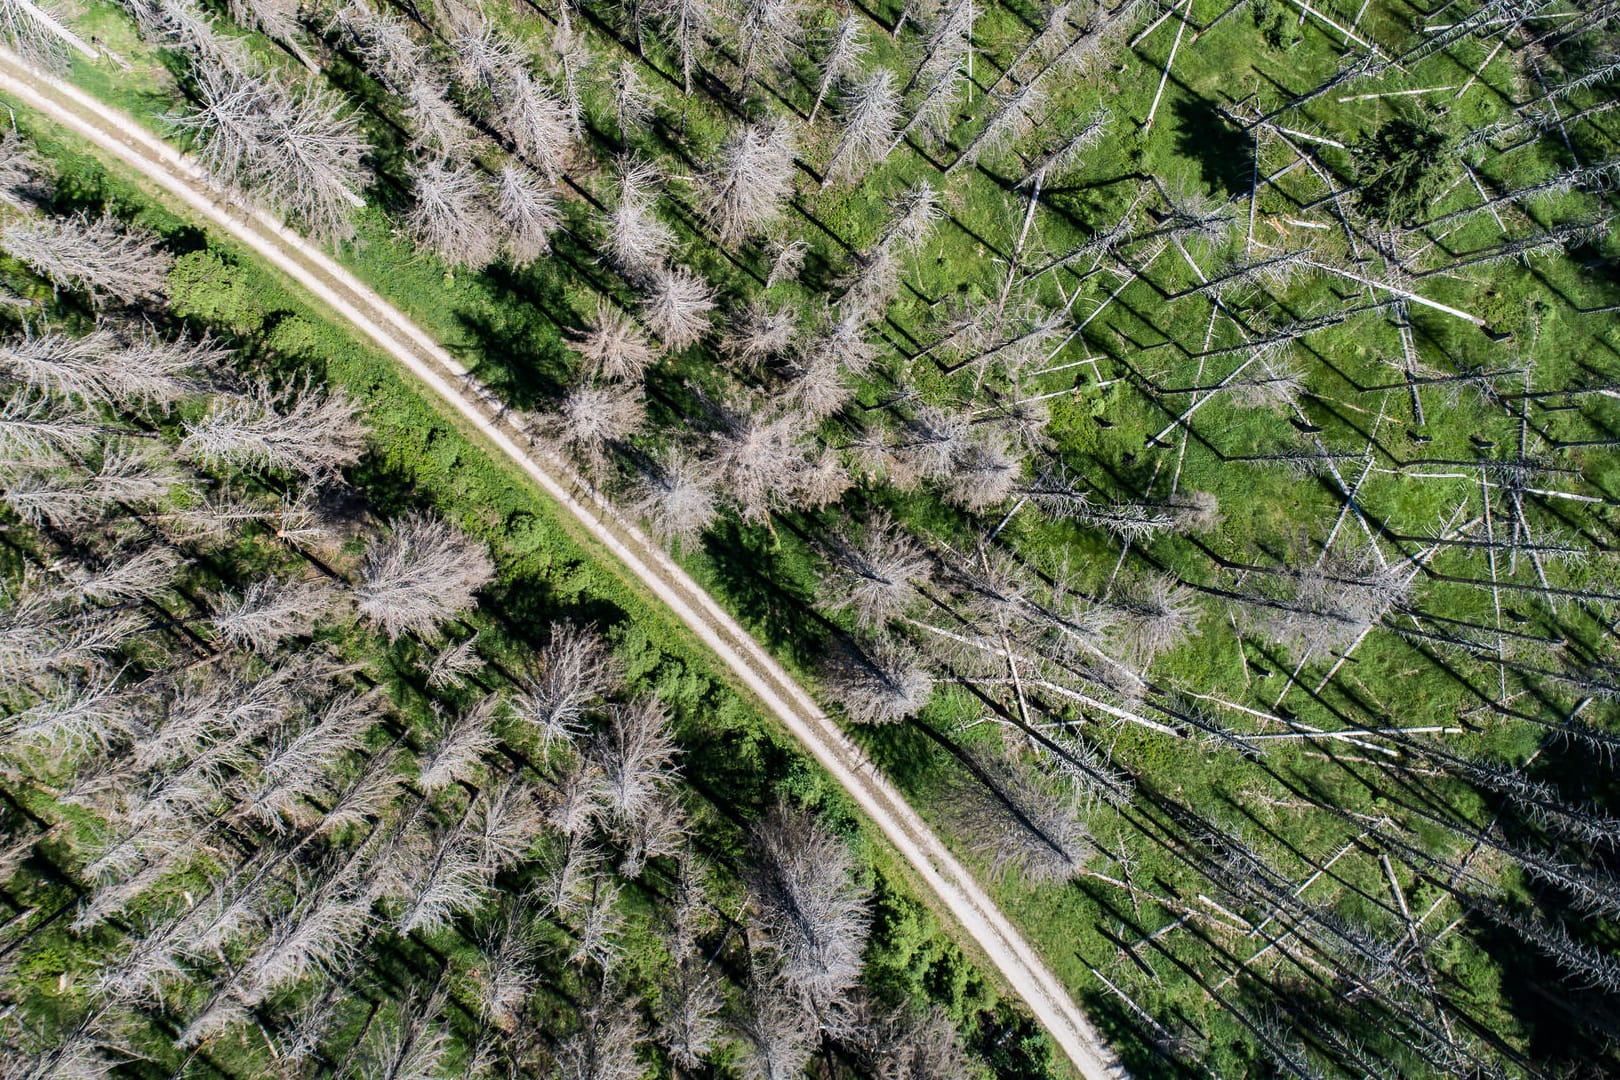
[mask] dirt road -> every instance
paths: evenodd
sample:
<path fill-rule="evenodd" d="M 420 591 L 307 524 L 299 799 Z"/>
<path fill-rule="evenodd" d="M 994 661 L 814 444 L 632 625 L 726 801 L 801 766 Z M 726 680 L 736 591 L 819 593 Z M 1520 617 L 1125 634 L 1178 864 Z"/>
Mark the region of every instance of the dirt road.
<path fill-rule="evenodd" d="M 1119 1077 L 1122 1071 L 1066 991 L 978 884 L 895 789 L 785 670 L 654 542 L 592 490 L 564 460 L 531 449 L 503 415 L 499 403 L 460 363 L 392 306 L 331 259 L 265 213 L 248 208 L 219 191 L 197 166 L 122 114 L 0 48 L 0 93 L 38 112 L 143 175 L 209 225 L 252 249 L 353 325 L 469 421 L 582 524 L 693 631 L 845 789 L 995 965 L 1086 1080 Z"/>

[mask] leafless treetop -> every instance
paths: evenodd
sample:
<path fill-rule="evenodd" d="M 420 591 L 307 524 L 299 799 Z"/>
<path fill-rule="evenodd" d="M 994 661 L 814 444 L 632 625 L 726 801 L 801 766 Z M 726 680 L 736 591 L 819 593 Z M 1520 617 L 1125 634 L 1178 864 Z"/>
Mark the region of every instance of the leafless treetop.
<path fill-rule="evenodd" d="M 827 543 L 832 572 L 822 584 L 832 610 L 849 609 L 863 628 L 876 629 L 903 613 L 916 598 L 915 584 L 931 578 L 932 561 L 909 535 L 894 525 L 887 514 L 879 512 L 867 523 L 858 540 L 843 533 L 834 534 Z"/>
<path fill-rule="evenodd" d="M 842 999 L 858 980 L 869 923 L 866 898 L 854 879 L 854 859 L 848 847 L 806 812 L 778 804 L 755 828 L 752 837 L 756 868 L 752 889 L 769 946 L 780 955 L 782 979 L 814 1009 L 826 1010 Z"/>
<path fill-rule="evenodd" d="M 715 305 L 711 288 L 704 279 L 688 268 L 681 266 L 656 270 L 643 303 L 643 318 L 648 326 L 669 349 L 678 351 L 698 342 L 710 329 L 709 315 Z"/>
<path fill-rule="evenodd" d="M 431 639 L 443 622 L 476 605 L 475 593 L 494 578 L 494 567 L 484 546 L 441 519 L 414 512 L 392 523 L 388 536 L 375 540 L 369 546 L 355 595 L 360 613 L 394 640 L 407 632 Z"/>
<path fill-rule="evenodd" d="M 583 722 L 587 711 L 618 690 L 622 681 L 622 673 L 616 660 L 600 637 L 591 629 L 571 624 L 553 626 L 551 640 L 542 652 L 538 676 L 527 681 L 513 702 L 518 715 L 540 729 L 548 746 L 555 739 L 570 744 L 583 730 Z"/>
<path fill-rule="evenodd" d="M 495 217 L 489 194 L 479 172 L 470 165 L 432 160 L 413 164 L 410 170 L 414 203 L 406 218 L 406 226 L 420 244 L 448 266 L 480 268 L 494 260 L 498 249 Z"/>
<path fill-rule="evenodd" d="M 347 112 L 340 97 L 312 77 L 295 92 L 260 71 L 241 49 L 195 57 L 195 102 L 173 122 L 193 137 L 200 158 L 217 179 L 261 198 L 322 240 L 346 240 L 354 234 L 350 217 L 368 180 L 362 160 L 370 151 L 353 116 Z"/>
<path fill-rule="evenodd" d="M 656 534 L 666 541 L 691 542 L 712 522 L 717 513 L 717 494 L 712 473 L 701 461 L 676 446 L 645 463 L 636 506 L 637 512 L 646 518 Z"/>
<path fill-rule="evenodd" d="M 181 451 L 206 464 L 222 463 L 240 469 L 265 469 L 297 473 L 310 480 L 334 477 L 338 471 L 357 462 L 363 452 L 366 429 L 355 415 L 355 405 L 341 390 L 323 391 L 306 382 L 291 385 L 279 391 L 260 381 L 247 394 L 216 398 L 206 415 L 187 424 Z"/>
<path fill-rule="evenodd" d="M 722 244 L 734 245 L 765 230 L 779 215 L 784 201 L 791 195 L 794 172 L 794 148 L 789 130 L 783 121 L 750 125 L 735 133 L 722 147 L 719 162 L 706 178 L 702 188 L 702 204 L 719 233 Z"/>
<path fill-rule="evenodd" d="M 925 707 L 931 696 L 933 681 L 917 652 L 899 644 L 879 643 L 863 648 L 851 641 L 839 640 L 826 663 L 825 676 L 828 691 L 857 723 L 894 723 L 913 715 Z"/>
<path fill-rule="evenodd" d="M 646 369 L 656 358 L 656 352 L 632 317 L 606 298 L 597 298 L 594 318 L 574 348 L 592 367 L 592 373 L 613 381 L 637 383 Z"/>
<path fill-rule="evenodd" d="M 173 264 L 173 258 L 160 247 L 157 237 L 148 231 L 105 214 L 95 219 L 82 212 L 66 218 L 23 218 L 0 231 L 0 248 L 39 272 L 56 287 L 83 290 L 97 298 L 110 297 L 127 305 L 163 297 L 166 293 L 168 273 Z"/>

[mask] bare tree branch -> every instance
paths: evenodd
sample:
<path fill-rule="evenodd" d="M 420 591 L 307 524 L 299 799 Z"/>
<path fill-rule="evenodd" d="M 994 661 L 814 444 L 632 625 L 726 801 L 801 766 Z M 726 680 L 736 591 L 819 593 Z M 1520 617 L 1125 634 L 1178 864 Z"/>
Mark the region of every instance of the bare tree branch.
<path fill-rule="evenodd" d="M 355 595 L 360 614 L 385 632 L 392 641 L 407 633 L 430 639 L 445 621 L 477 605 L 474 594 L 494 578 L 494 566 L 484 546 L 438 518 L 412 513 L 392 523 L 388 537 L 373 541 L 368 549 Z"/>

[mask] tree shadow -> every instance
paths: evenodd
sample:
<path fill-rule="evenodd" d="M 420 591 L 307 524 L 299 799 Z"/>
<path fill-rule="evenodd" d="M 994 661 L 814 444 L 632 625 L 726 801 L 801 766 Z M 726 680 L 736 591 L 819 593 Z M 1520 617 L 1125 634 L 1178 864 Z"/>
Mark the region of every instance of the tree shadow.
<path fill-rule="evenodd" d="M 1176 148 L 1179 154 L 1198 163 L 1204 180 L 1217 193 L 1232 197 L 1250 190 L 1254 175 L 1253 145 L 1250 138 L 1227 120 L 1213 102 L 1203 97 L 1182 97 L 1176 99 L 1172 106 L 1178 129 Z"/>
<path fill-rule="evenodd" d="M 784 563 L 781 547 L 765 530 L 745 527 L 735 520 L 726 520 L 703 537 L 705 552 L 717 576 L 716 591 L 730 602 L 739 618 L 764 639 L 773 650 L 786 650 L 796 664 L 813 664 L 820 655 L 826 631 L 813 612 L 811 596 L 791 584 L 792 577 Z"/>

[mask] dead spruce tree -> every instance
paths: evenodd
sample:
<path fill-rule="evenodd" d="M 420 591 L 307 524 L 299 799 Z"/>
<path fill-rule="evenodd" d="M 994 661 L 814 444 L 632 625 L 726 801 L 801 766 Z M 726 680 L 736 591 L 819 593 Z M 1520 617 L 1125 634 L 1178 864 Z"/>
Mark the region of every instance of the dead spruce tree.
<path fill-rule="evenodd" d="M 710 329 L 709 315 L 715 307 L 714 294 L 707 282 L 695 272 L 683 266 L 663 268 L 656 271 L 642 300 L 642 316 L 646 324 L 668 349 L 677 352 L 697 343 Z"/>
<path fill-rule="evenodd" d="M 311 70 L 317 69 L 314 61 L 304 54 L 297 41 L 297 36 L 301 28 L 299 18 L 299 6 L 296 0 L 229 0 L 227 10 L 232 20 L 245 28 L 259 31 L 276 40 L 290 51 Z"/>
<path fill-rule="evenodd" d="M 746 521 L 765 523 L 773 511 L 812 501 L 816 482 L 812 427 L 796 414 L 772 408 L 758 408 L 747 402 L 716 409 L 717 429 L 712 435 L 713 461 L 720 489 L 735 504 Z"/>
<path fill-rule="evenodd" d="M 738 1066 L 746 1080 L 793 1080 L 803 1074 L 814 1053 L 818 1022 L 793 989 L 766 975 L 754 973 L 741 1005 L 733 1016 L 732 1024 L 741 1041 Z"/>
<path fill-rule="evenodd" d="M 1106 108 L 1099 108 L 1088 116 L 1057 143 L 1026 159 L 1024 176 L 1014 185 L 1020 189 L 1037 188 L 1043 185 L 1049 175 L 1055 177 L 1077 164 L 1083 154 L 1101 143 L 1111 114 Z"/>
<path fill-rule="evenodd" d="M 441 1019 L 445 995 L 441 992 L 424 999 L 411 996 L 391 1010 L 380 1011 L 369 1026 L 359 1050 L 356 1075 L 372 1080 L 427 1080 L 444 1074 L 450 1052 L 450 1032 Z"/>
<path fill-rule="evenodd" d="M 513 902 L 494 928 L 480 940 L 481 964 L 477 998 L 480 1015 L 503 1032 L 516 1032 L 524 1014 L 524 1008 L 540 981 L 538 965 L 540 954 L 530 912 L 522 899 Z"/>
<path fill-rule="evenodd" d="M 1200 612 L 1193 592 L 1170 575 L 1152 574 L 1125 586 L 1111 605 L 1118 618 L 1112 637 L 1129 664 L 1144 671 L 1158 655 L 1180 645 L 1195 629 Z"/>
<path fill-rule="evenodd" d="M 584 332 L 578 336 L 574 349 L 587 363 L 590 374 L 615 382 L 639 383 L 646 369 L 656 358 L 656 351 L 634 319 L 611 301 L 598 296 L 594 314 Z"/>
<path fill-rule="evenodd" d="M 431 66 L 426 50 L 412 37 L 412 25 L 407 18 L 391 9 L 373 6 L 370 0 L 339 0 L 327 18 L 326 29 L 341 33 L 369 72 L 394 91 L 403 93 L 406 88 L 419 81 L 432 85 L 443 85 L 442 79 L 425 77 L 425 70 Z"/>
<path fill-rule="evenodd" d="M 869 374 L 881 351 L 867 336 L 862 321 L 855 317 L 830 310 L 824 313 L 824 326 L 810 341 L 805 350 L 811 362 L 831 364 L 850 377 L 859 378 Z"/>
<path fill-rule="evenodd" d="M 162 249 L 155 234 L 105 214 L 94 219 L 82 212 L 66 218 L 23 218 L 0 231 L 0 248 L 46 278 L 55 288 L 83 291 L 95 300 L 110 298 L 128 305 L 163 298 L 174 258 Z"/>
<path fill-rule="evenodd" d="M 980 430 L 968 441 L 953 461 L 951 470 L 940 486 L 940 493 L 946 501 L 974 513 L 980 513 L 1002 505 L 1013 493 L 1022 470 L 1022 463 L 1001 432 Z"/>
<path fill-rule="evenodd" d="M 1000 504 L 1015 490 L 1023 467 L 1002 432 L 986 427 L 974 427 L 967 415 L 932 406 L 922 406 L 904 423 L 887 444 L 872 442 L 865 448 L 870 465 L 899 487 L 914 486 L 919 480 L 935 483 L 946 500 L 976 513 Z"/>
<path fill-rule="evenodd" d="M 827 46 L 818 65 L 819 77 L 816 94 L 807 122 L 813 125 L 829 92 L 858 73 L 869 49 L 862 32 L 863 21 L 853 15 L 840 20 L 827 36 Z"/>
<path fill-rule="evenodd" d="M 1381 563 L 1373 550 L 1341 551 L 1334 548 L 1317 560 L 1301 559 L 1298 564 L 1273 574 L 1260 575 L 1257 584 L 1264 600 L 1253 612 L 1276 640 L 1302 652 L 1346 647 L 1406 602 L 1416 580 L 1416 569 L 1404 561 Z"/>
<path fill-rule="evenodd" d="M 940 135 L 949 122 L 972 49 L 972 29 L 977 16 L 977 7 L 973 0 L 956 0 L 938 9 L 921 45 L 913 72 L 901 92 L 903 96 L 912 97 L 915 90 L 916 103 L 911 117 L 897 134 L 891 148 L 898 146 L 913 134 Z"/>
<path fill-rule="evenodd" d="M 1026 136 L 1036 122 L 1036 114 L 1045 98 L 1042 84 L 1032 83 L 1021 87 L 996 102 L 994 110 L 977 133 L 962 150 L 945 172 L 948 177 L 964 166 L 971 166 L 987 155 L 992 154 Z"/>
<path fill-rule="evenodd" d="M 180 452 L 208 466 L 222 465 L 241 470 L 262 470 L 297 474 L 312 482 L 330 479 L 360 459 L 367 430 L 355 414 L 355 405 L 341 390 L 325 391 L 306 381 L 277 391 L 262 381 L 243 395 L 217 396 L 205 416 L 186 424 Z"/>
<path fill-rule="evenodd" d="M 509 73 L 505 99 L 496 120 L 497 126 L 510 138 L 518 153 L 540 170 L 548 179 L 557 180 L 563 175 L 573 143 L 571 116 L 563 103 L 542 88 L 526 70 L 515 69 Z"/>
<path fill-rule="evenodd" d="M 367 899 L 330 884 L 317 891 L 298 911 L 275 917 L 268 937 L 241 963 L 237 995 L 248 1006 L 259 1003 L 277 991 L 294 985 L 317 972 L 339 972 L 358 950 L 359 941 L 373 921 Z"/>
<path fill-rule="evenodd" d="M 690 544 L 711 524 L 718 513 L 718 499 L 713 471 L 699 459 L 677 446 L 643 462 L 633 505 L 636 513 L 647 521 L 656 535 L 666 543 Z"/>
<path fill-rule="evenodd" d="M 69 65 L 72 43 L 65 21 L 50 0 L 0 0 L 0 40 L 26 60 L 50 71 L 62 71 Z"/>
<path fill-rule="evenodd" d="M 1048 788 L 1024 761 L 1003 753 L 973 753 L 974 779 L 964 778 L 952 804 L 960 826 L 972 839 L 973 849 L 990 863 L 995 874 L 1011 871 L 1030 883 L 1062 882 L 1079 874 L 1092 853 L 1088 831 L 1080 818 L 1078 800 Z"/>
<path fill-rule="evenodd" d="M 105 676 L 93 675 L 82 679 L 55 681 L 45 685 L 46 693 L 27 708 L 7 718 L 4 729 L 0 731 L 0 748 L 9 757 L 30 753 L 53 755 L 84 752 L 92 748 L 103 751 L 129 735 L 127 709 L 117 688 Z"/>
<path fill-rule="evenodd" d="M 405 219 L 406 228 L 415 240 L 448 267 L 478 269 L 493 261 L 498 251 L 497 222 L 487 189 L 478 171 L 473 166 L 435 161 L 414 163 L 409 170 L 412 188 L 413 204 Z"/>
<path fill-rule="evenodd" d="M 823 182 L 838 184 L 850 182 L 884 160 L 894 143 L 902 107 L 902 100 L 892 70 L 880 67 L 845 92 L 839 104 L 843 127 L 825 166 Z"/>
<path fill-rule="evenodd" d="M 1067 2 L 1043 5 L 1040 26 L 1007 65 L 998 79 L 987 88 L 992 93 L 998 90 L 1008 81 L 1018 77 L 1020 82 L 1028 81 L 1019 77 L 1022 72 L 1027 74 L 1026 64 L 1037 67 L 1048 61 L 1075 37 L 1077 30 L 1084 34 L 1086 28 L 1074 21 L 1081 4 Z"/>
<path fill-rule="evenodd" d="M 854 1054 L 865 1074 L 881 1080 L 966 1080 L 974 1073 L 950 1017 L 938 1006 L 921 1013 L 914 1006 L 903 1004 L 887 1010 L 863 999 L 850 1033 L 841 1040 Z"/>
<path fill-rule="evenodd" d="M 359 613 L 393 640 L 408 632 L 424 638 L 434 637 L 440 624 L 477 605 L 474 594 L 494 578 L 494 566 L 484 546 L 441 519 L 414 512 L 392 522 L 387 536 L 373 541 L 367 551 L 355 592 Z"/>
<path fill-rule="evenodd" d="M 779 68 L 785 64 L 790 52 L 799 42 L 803 33 L 802 21 L 807 11 L 802 0 L 735 0 L 737 5 L 736 32 L 740 54 L 737 93 L 746 99 L 752 81 L 762 70 Z"/>
<path fill-rule="evenodd" d="M 762 365 L 782 357 L 789 351 L 796 334 L 795 313 L 789 306 L 773 306 L 760 299 L 756 299 L 735 315 L 720 344 L 720 353 L 747 372 L 753 372 Z"/>
<path fill-rule="evenodd" d="M 644 820 L 648 815 L 668 809 L 663 796 L 675 780 L 675 761 L 678 754 L 667 707 L 655 697 L 642 696 L 627 704 L 609 708 L 606 721 L 595 733 L 587 748 L 587 753 L 600 769 L 603 801 L 609 812 L 630 823 Z"/>
<path fill-rule="evenodd" d="M 724 1030 L 720 1017 L 724 1006 L 724 990 L 720 981 L 706 969 L 699 958 L 677 957 L 669 966 L 662 982 L 659 1012 L 655 1040 L 681 1069 L 695 1070 L 719 1044 Z"/>
<path fill-rule="evenodd" d="M 920 86 L 925 86 L 941 74 L 960 67 L 971 44 L 972 28 L 978 13 L 977 6 L 970 0 L 957 0 L 924 8 L 926 20 L 923 37 L 917 45 L 913 72 L 904 89 L 907 95 Z"/>
<path fill-rule="evenodd" d="M 454 76 L 458 85 L 471 92 L 481 91 L 493 98 L 501 91 L 510 69 L 517 67 L 526 68 L 529 54 L 510 36 L 488 19 L 483 12 L 471 6 L 455 4 L 445 6 L 440 13 L 444 32 L 453 44 L 451 59 Z"/>
<path fill-rule="evenodd" d="M 489 892 L 494 869 L 483 859 L 470 810 L 468 816 L 436 836 L 426 837 L 427 843 L 421 854 L 411 858 L 414 872 L 407 873 L 407 883 L 396 926 L 404 933 L 429 932 L 447 925 L 459 915 L 473 911 L 484 903 Z"/>
<path fill-rule="evenodd" d="M 294 497 L 278 501 L 262 500 L 232 484 L 205 493 L 156 519 L 154 523 L 171 542 L 216 546 L 228 543 L 236 530 L 248 524 L 261 524 L 274 531 L 276 537 L 291 546 L 300 547 L 329 540 L 330 534 L 323 521 L 313 510 L 313 494 L 307 490 Z"/>
<path fill-rule="evenodd" d="M 549 54 L 543 54 L 547 72 L 560 87 L 572 137 L 578 139 L 583 131 L 583 105 L 580 87 L 580 73 L 594 71 L 597 66 L 590 37 L 579 30 L 568 7 L 563 5 L 557 9 L 557 19 L 552 29 Z"/>
<path fill-rule="evenodd" d="M 788 373 L 790 380 L 786 386 L 788 406 L 811 422 L 819 422 L 832 416 L 842 409 L 854 398 L 855 390 L 844 370 L 825 356 L 817 356 L 794 364 Z"/>
<path fill-rule="evenodd" d="M 252 583 L 239 596 L 226 594 L 211 621 L 215 632 L 230 646 L 249 649 L 268 655 L 285 639 L 308 635 L 317 623 L 333 608 L 338 598 L 330 581 L 324 578 L 287 581 L 266 578 Z"/>
<path fill-rule="evenodd" d="M 204 53 L 218 52 L 231 47 L 231 40 L 218 32 L 213 16 L 191 0 L 130 0 L 124 6 L 135 21 L 142 35 L 150 40 L 189 51 Z"/>
<path fill-rule="evenodd" d="M 677 240 L 674 231 L 656 215 L 659 175 L 651 163 L 628 157 L 621 160 L 612 208 L 609 212 L 606 254 L 615 267 L 634 282 L 652 281 L 663 268 L 665 259 Z"/>
<path fill-rule="evenodd" d="M 467 157 L 474 146 L 476 134 L 456 105 L 447 97 L 439 80 L 419 77 L 401 91 L 403 117 L 411 132 L 411 149 L 433 160 L 450 160 Z"/>
<path fill-rule="evenodd" d="M 642 427 L 646 419 L 645 405 L 639 388 L 625 384 L 578 386 L 570 390 L 562 402 L 558 415 L 561 420 L 561 439 L 591 475 L 599 477 L 606 474 L 610 452 Z"/>
<path fill-rule="evenodd" d="M 1083 482 L 1061 466 L 1044 472 L 1032 483 L 1020 489 L 1020 493 L 1049 517 L 1076 521 L 1100 529 L 1125 542 L 1145 541 L 1162 532 L 1176 529 L 1181 519 L 1173 507 L 1124 502 L 1108 502 L 1095 497 L 1084 489 Z"/>
<path fill-rule="evenodd" d="M 767 246 L 767 252 L 770 256 L 771 266 L 766 278 L 765 287 L 769 289 L 774 288 L 778 283 L 797 281 L 802 271 L 805 257 L 809 250 L 807 242 L 800 236 L 791 239 L 772 243 Z"/>
<path fill-rule="evenodd" d="M 569 746 L 584 732 L 586 714 L 622 686 L 623 673 L 616 659 L 599 636 L 590 629 L 568 623 L 552 627 L 551 638 L 540 656 L 537 673 L 523 680 L 511 703 L 517 716 L 538 730 L 547 749 L 556 741 Z"/>
<path fill-rule="evenodd" d="M 98 444 L 71 467 L 53 467 L 57 462 L 25 470 L 6 481 L 0 495 L 25 521 L 35 525 L 46 523 L 74 532 L 94 526 L 122 504 L 124 510 L 154 507 L 177 495 L 193 496 L 193 490 L 181 481 L 168 456 L 153 451 L 148 444 L 137 443 L 125 438 L 109 438 Z"/>
<path fill-rule="evenodd" d="M 540 171 L 550 181 L 558 180 L 566 169 L 577 133 L 571 109 L 543 86 L 530 71 L 528 49 L 488 21 L 482 13 L 460 9 L 465 21 L 454 36 L 458 59 L 458 79 L 464 86 L 481 88 L 488 96 L 487 119 L 523 160 Z"/>
<path fill-rule="evenodd" d="M 105 323 L 90 333 L 78 336 L 50 331 L 36 334 L 26 329 L 22 337 L 0 342 L 0 372 L 48 397 L 65 396 L 131 409 L 152 405 L 167 406 L 201 390 L 201 382 L 194 376 L 221 363 L 225 352 L 210 344 L 167 339 L 146 331 L 127 336 Z"/>
<path fill-rule="evenodd" d="M 562 224 L 564 218 L 555 193 L 529 170 L 515 163 L 507 163 L 497 176 L 495 210 L 502 232 L 502 244 L 512 265 L 520 270 L 550 251 L 550 237 Z"/>
<path fill-rule="evenodd" d="M 490 725 L 500 706 L 500 699 L 491 693 L 470 708 L 451 716 L 439 714 L 437 730 L 418 757 L 418 787 L 430 795 L 456 782 L 471 782 L 480 774 L 483 760 L 499 749 L 499 740 Z"/>
<path fill-rule="evenodd" d="M 782 120 L 751 125 L 733 134 L 721 148 L 719 160 L 701 184 L 703 208 L 723 244 L 735 245 L 766 230 L 780 215 L 783 203 L 792 195 L 794 168 L 794 149 L 789 129 Z"/>
<path fill-rule="evenodd" d="M 663 24 L 680 59 L 683 93 L 688 96 L 693 94 L 692 74 L 698 55 L 722 14 L 713 0 L 642 0 L 642 6 L 647 14 Z"/>
<path fill-rule="evenodd" d="M 554 1052 L 557 1080 L 637 1080 L 645 1072 L 637 1051 L 646 1038 L 641 1021 L 632 1001 L 605 997 L 587 1005 L 580 1013 L 580 1028 L 562 1041 Z"/>
<path fill-rule="evenodd" d="M 844 290 L 838 301 L 838 312 L 841 319 L 864 327 L 880 319 L 899 290 L 902 267 L 900 259 L 892 248 L 880 247 L 866 253 L 858 253 L 853 256 L 853 266 L 836 282 Z"/>
<path fill-rule="evenodd" d="M 633 819 L 611 818 L 604 822 L 605 831 L 623 853 L 615 870 L 626 880 L 634 880 L 644 877 L 649 859 L 678 859 L 690 850 L 690 824 L 676 790 L 672 786 L 654 797 L 648 811 Z"/>
<path fill-rule="evenodd" d="M 624 887 L 599 873 L 584 889 L 584 902 L 576 908 L 577 914 L 570 927 L 574 934 L 574 946 L 568 957 L 569 963 L 578 965 L 588 964 L 601 973 L 605 981 L 613 977 L 625 955 L 624 938 L 628 923 L 621 899 Z"/>
<path fill-rule="evenodd" d="M 377 718 L 367 695 L 343 694 L 304 717 L 285 721 L 272 731 L 258 763 L 258 771 L 238 781 L 237 813 L 279 833 L 308 824 L 308 810 L 303 799 L 313 793 L 330 793 L 334 772 L 344 757 L 359 746 L 363 736 Z"/>
<path fill-rule="evenodd" d="M 858 981 L 870 922 L 866 897 L 853 879 L 854 860 L 846 844 L 823 828 L 809 813 L 779 803 L 753 828 L 752 847 L 755 867 L 750 893 L 759 909 L 764 946 L 777 956 L 779 978 L 821 1018 L 844 1000 Z"/>
<path fill-rule="evenodd" d="M 861 628 L 875 631 L 903 613 L 918 599 L 916 584 L 930 579 L 933 563 L 908 533 L 893 524 L 887 513 L 879 512 L 867 523 L 857 539 L 845 531 L 834 532 L 827 542 L 826 552 L 831 572 L 822 582 L 823 600 L 832 611 L 849 610 Z"/>
<path fill-rule="evenodd" d="M 338 95 L 311 78 L 295 92 L 257 69 L 244 51 L 231 49 L 198 55 L 194 62 L 194 94 L 191 105 L 172 119 L 177 129 L 190 135 L 198 157 L 217 181 L 256 196 L 322 241 L 342 241 L 353 237 L 352 211 L 362 203 L 359 194 L 368 184 L 363 159 L 371 149 Z"/>
<path fill-rule="evenodd" d="M 23 137 L 14 131 L 0 136 L 0 202 L 24 214 L 31 213 L 41 208 L 48 202 L 53 186 L 46 167 Z"/>
<path fill-rule="evenodd" d="M 644 82 L 637 64 L 634 60 L 623 60 L 613 70 L 612 85 L 615 117 L 619 131 L 621 147 L 627 149 L 632 135 L 646 131 L 649 121 L 654 117 L 657 98 Z"/>
<path fill-rule="evenodd" d="M 914 253 L 927 241 L 938 221 L 945 217 L 939 191 L 923 180 L 903 191 L 892 200 L 892 210 L 875 246 L 876 250 L 900 254 Z"/>
<path fill-rule="evenodd" d="M 901 645 L 882 643 L 865 648 L 848 639 L 840 639 L 834 646 L 824 666 L 824 677 L 828 692 L 844 709 L 854 722 L 872 724 L 895 723 L 915 714 L 928 704 L 934 681 L 915 652 Z"/>
<path fill-rule="evenodd" d="M 120 602 L 149 600 L 158 597 L 172 585 L 181 564 L 181 558 L 173 549 L 161 546 L 139 547 L 125 547 L 114 548 L 100 565 L 87 561 L 64 571 L 64 578 L 81 596 L 98 604 L 115 604 Z"/>

